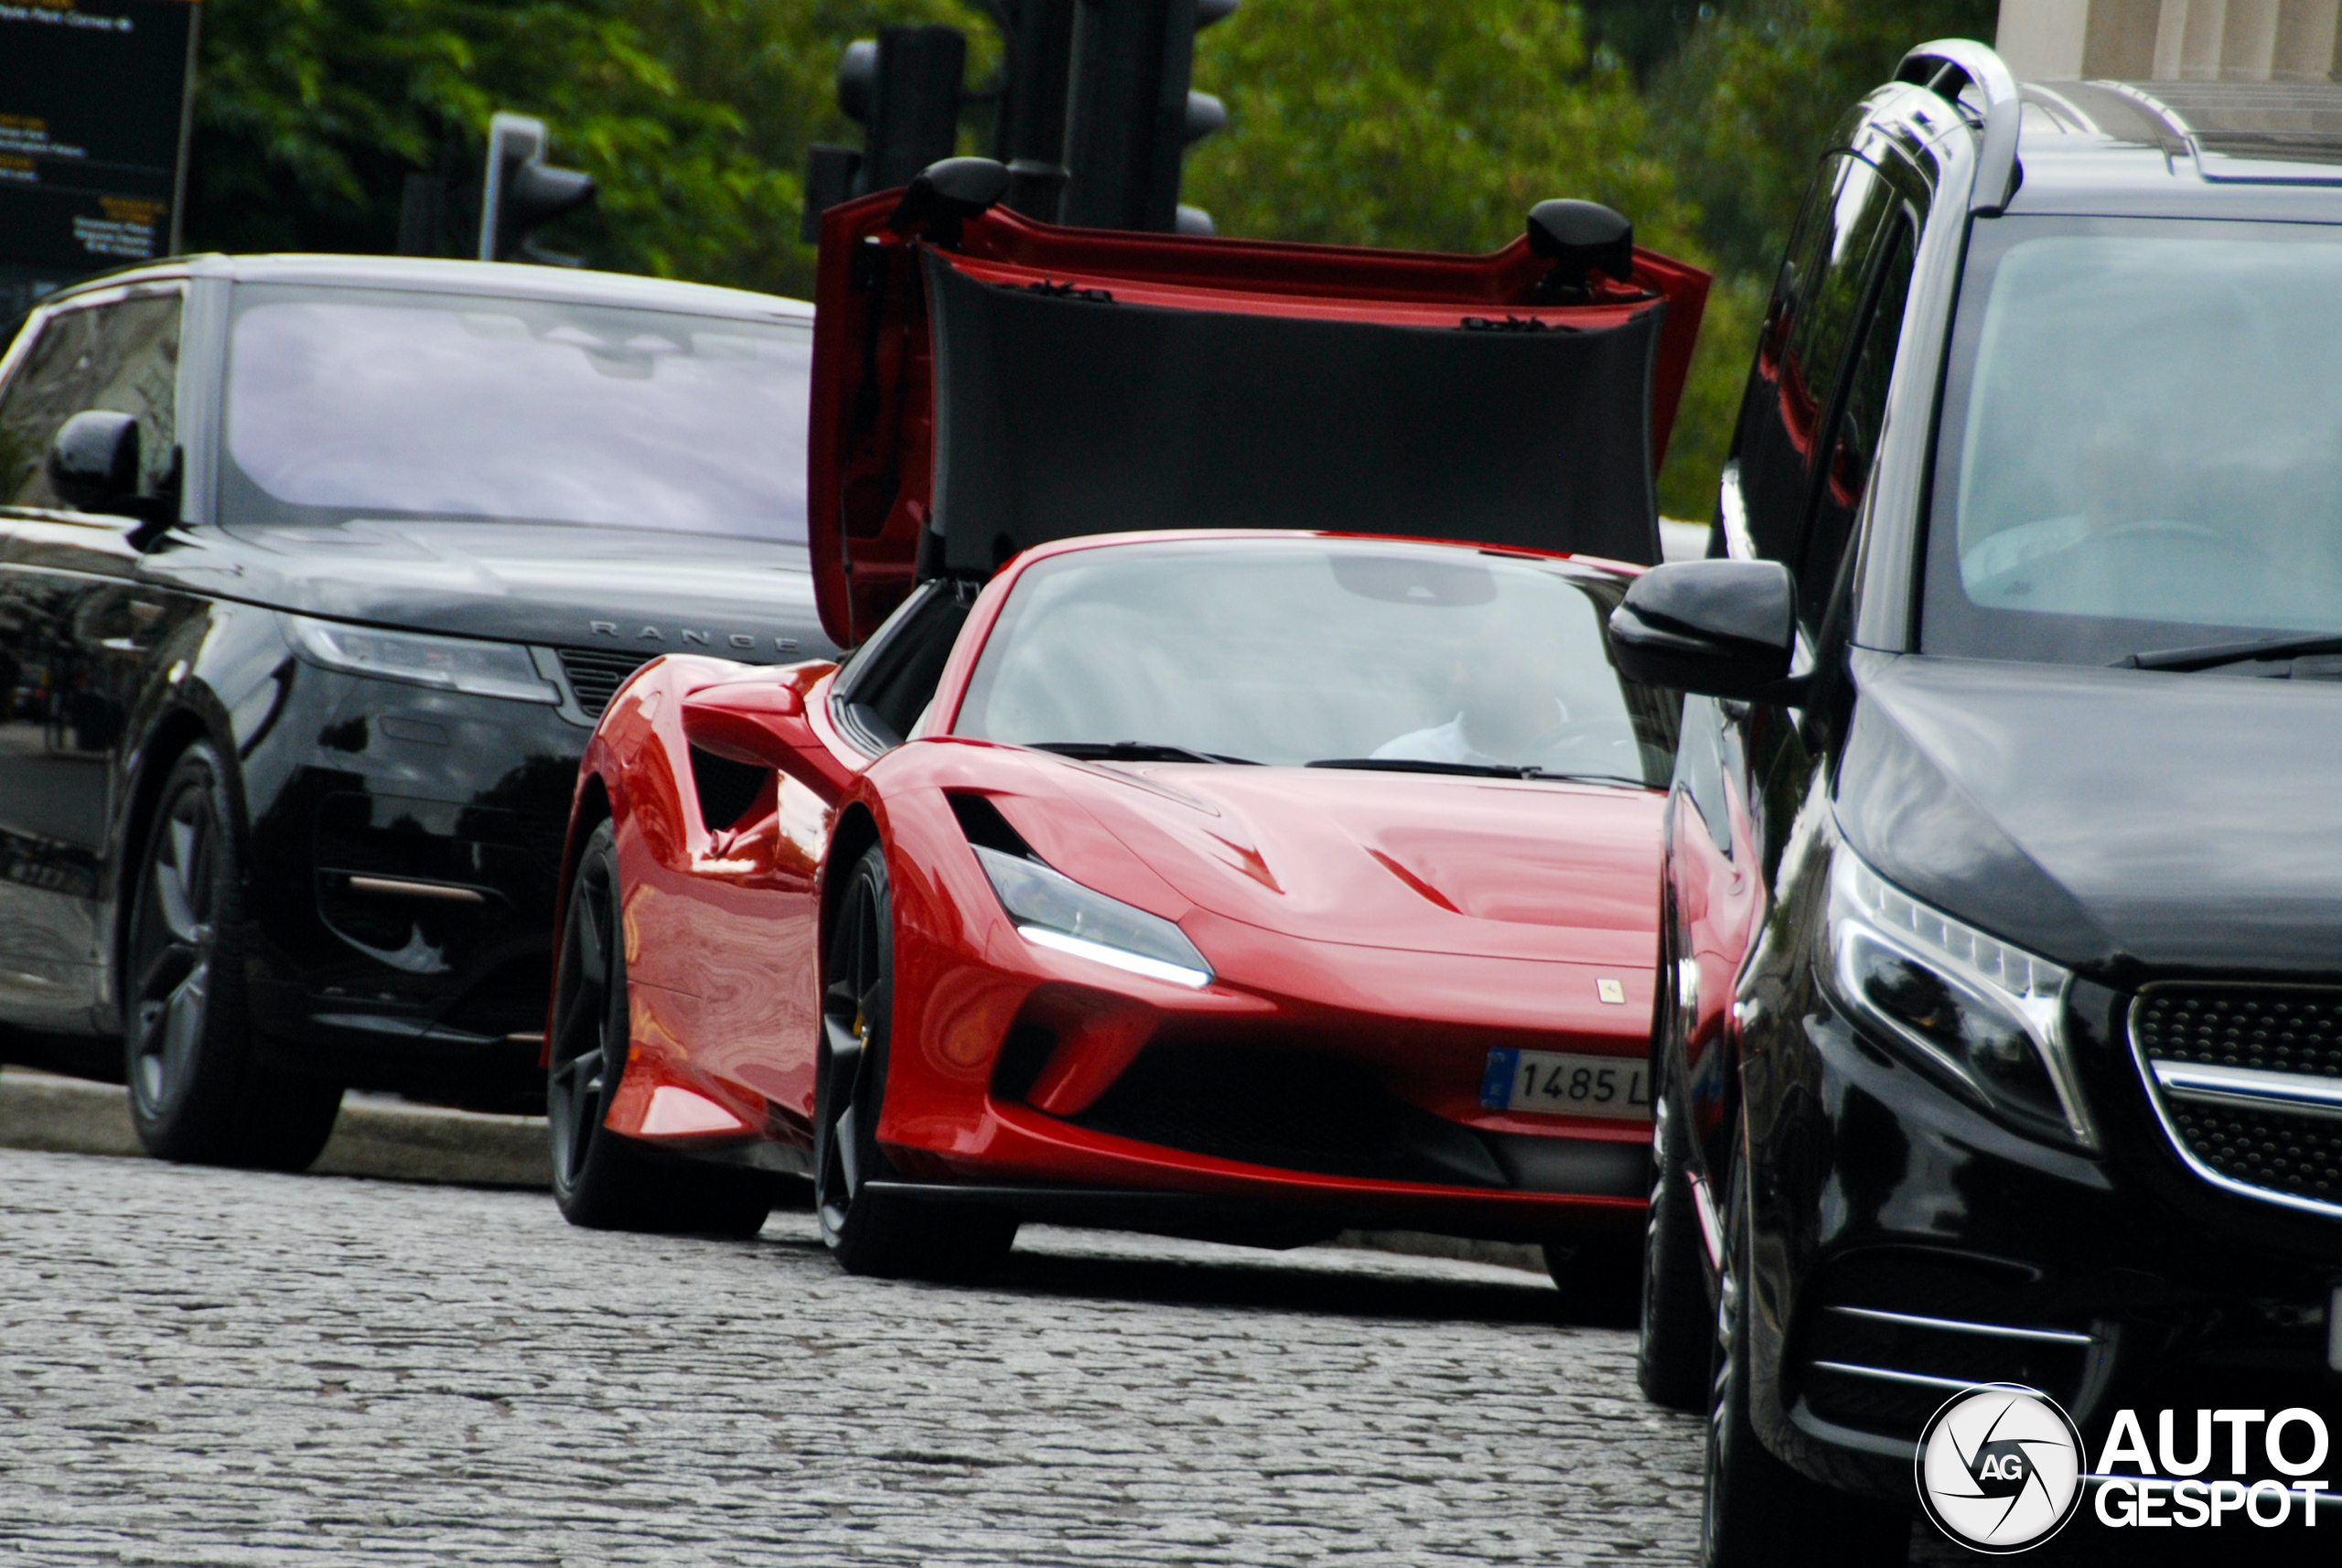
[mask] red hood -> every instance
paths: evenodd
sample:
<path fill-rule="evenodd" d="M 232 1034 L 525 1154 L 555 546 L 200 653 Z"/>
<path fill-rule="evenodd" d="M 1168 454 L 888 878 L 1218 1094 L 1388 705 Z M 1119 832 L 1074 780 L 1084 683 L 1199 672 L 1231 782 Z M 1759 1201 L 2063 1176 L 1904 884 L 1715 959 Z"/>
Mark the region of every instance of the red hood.
<path fill-rule="evenodd" d="M 1182 897 L 1216 914 L 1303 939 L 1392 950 L 1607 964 L 1640 971 L 1654 961 L 1663 795 L 1606 787 L 1348 770 L 1061 762 L 1035 758 L 1049 795 L 999 797 L 998 805 L 1038 852 L 1080 880 L 1078 831 L 1051 821 L 1056 797 L 1076 802 Z"/>
<path fill-rule="evenodd" d="M 809 468 L 810 545 L 823 626 L 842 646 L 857 646 L 924 575 L 986 575 L 1022 548 L 1070 534 L 1175 527 L 1297 528 L 1434 537 L 1649 563 L 1658 559 L 1654 480 L 1674 418 L 1709 285 L 1707 274 L 1638 250 L 1631 285 L 1597 280 L 1586 304 L 1531 305 L 1549 265 L 1523 240 L 1490 255 L 1467 256 L 1055 228 L 997 208 L 938 227 L 889 228 L 900 193 L 886 192 L 833 209 L 822 220 Z"/>

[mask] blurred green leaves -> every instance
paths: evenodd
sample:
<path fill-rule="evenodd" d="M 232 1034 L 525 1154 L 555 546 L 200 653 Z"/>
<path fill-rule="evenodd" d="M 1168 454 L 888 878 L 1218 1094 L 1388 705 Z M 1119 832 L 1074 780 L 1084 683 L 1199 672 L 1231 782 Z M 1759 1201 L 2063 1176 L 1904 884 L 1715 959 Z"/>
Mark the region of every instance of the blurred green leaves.
<path fill-rule="evenodd" d="M 1991 38 L 1998 0 L 1246 0 L 1238 15 L 1198 37 L 1195 84 L 1227 100 L 1232 123 L 1191 153 L 1184 199 L 1211 209 L 1223 234 L 1481 252 L 1509 242 L 1535 200 L 1589 196 L 1629 214 L 1643 242 L 1720 271 L 1660 491 L 1671 516 L 1707 516 L 1771 274 L 1808 175 L 1835 123 L 1913 44 L 1942 35 Z M 554 159 L 600 181 L 598 205 L 543 235 L 597 266 L 794 294 L 811 289 L 812 253 L 796 240 L 806 145 L 860 137 L 836 109 L 832 78 L 843 44 L 891 22 L 948 21 L 970 35 L 972 88 L 997 68 L 998 41 L 983 0 L 225 0 L 207 6 L 188 240 L 202 249 L 391 252 L 406 175 L 441 175 L 455 193 L 445 250 L 467 254 L 478 219 L 462 188 L 477 181 L 487 116 L 506 108 L 548 119 Z M 982 127 L 972 114 L 962 146 L 982 150 Z"/>

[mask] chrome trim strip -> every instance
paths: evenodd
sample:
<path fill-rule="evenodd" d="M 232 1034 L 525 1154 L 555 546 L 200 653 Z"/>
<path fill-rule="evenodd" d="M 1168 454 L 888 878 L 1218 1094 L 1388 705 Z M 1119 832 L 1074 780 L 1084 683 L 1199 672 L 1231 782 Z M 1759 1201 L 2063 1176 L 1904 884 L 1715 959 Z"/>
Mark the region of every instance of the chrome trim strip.
<path fill-rule="evenodd" d="M 2145 1056 L 2138 1027 L 2138 1015 L 2147 998 L 2143 993 L 2134 998 L 2124 1017 L 2132 1054 L 2149 1091 L 2148 1100 L 2173 1151 L 2186 1167 L 2213 1186 L 2246 1197 L 2326 1217 L 2342 1219 L 2342 1204 L 2313 1199 L 2239 1180 L 2217 1170 L 2197 1155 L 2172 1118 L 2154 1064 Z M 2260 1109 L 2276 1109 L 2264 1101 Z"/>
<path fill-rule="evenodd" d="M 403 897 L 475 904 L 487 903 L 486 896 L 475 888 L 402 878 L 352 875 L 347 877 L 347 886 L 352 892 L 391 897 Z"/>
<path fill-rule="evenodd" d="M 1724 1268 L 1724 1251 L 1723 1238 L 1723 1223 L 1708 1180 L 1698 1172 L 1687 1172 L 1696 1219 L 1702 1236 L 1703 1246 L 1712 1273 L 1721 1277 Z"/>
<path fill-rule="evenodd" d="M 1977 1381 L 1950 1379 L 1834 1361 L 1818 1360 L 1809 1363 L 1812 1369 L 1829 1370 L 1848 1375 L 1915 1386 L 1959 1391 L 1983 1386 Z"/>
<path fill-rule="evenodd" d="M 2157 1084 L 2180 1098 L 2342 1117 L 2342 1079 L 2193 1062 L 2151 1059 L 2150 1066 Z"/>
<path fill-rule="evenodd" d="M 2018 1327 L 1926 1316 L 1881 1309 L 1833 1305 L 1825 1307 L 1824 1311 L 1884 1323 L 1942 1331 L 2047 1343 L 2089 1346 L 2097 1342 L 2091 1335 L 2070 1331 Z"/>

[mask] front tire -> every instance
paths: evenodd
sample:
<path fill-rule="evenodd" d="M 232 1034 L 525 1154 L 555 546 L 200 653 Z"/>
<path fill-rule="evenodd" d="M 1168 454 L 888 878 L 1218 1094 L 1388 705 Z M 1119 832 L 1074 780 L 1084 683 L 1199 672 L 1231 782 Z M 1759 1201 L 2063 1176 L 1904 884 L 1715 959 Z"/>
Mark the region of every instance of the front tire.
<path fill-rule="evenodd" d="M 257 1059 L 245 1006 L 242 862 L 224 765 L 209 744 L 198 741 L 179 755 L 166 776 L 138 862 L 124 953 L 125 1068 L 131 1121 L 143 1146 L 157 1158 L 296 1172 L 312 1164 L 334 1130 L 343 1090 L 339 1084 L 271 1069 Z"/>
<path fill-rule="evenodd" d="M 816 1072 L 815 1208 L 823 1241 L 847 1273 L 965 1283 L 981 1278 L 997 1266 L 1012 1248 L 1018 1222 L 1014 1214 L 978 1206 L 931 1203 L 870 1189 L 867 1183 L 895 1175 L 876 1137 L 886 1089 L 893 1016 L 894 932 L 890 884 L 883 846 L 873 845 L 849 873 L 825 959 L 822 1028 Z"/>
<path fill-rule="evenodd" d="M 1748 1194 L 1746 1153 L 1736 1149 L 1727 1195 L 1727 1238 L 1714 1323 L 1714 1363 L 1704 1461 L 1701 1561 L 1704 1568 L 1807 1568 L 1821 1563 L 1835 1568 L 1892 1568 L 1907 1561 L 1911 1522 L 1908 1511 L 1826 1487 L 1781 1461 L 1762 1444 L 1750 1418 L 1749 1392 L 1751 1377 Z"/>
<path fill-rule="evenodd" d="M 1637 1365 L 1637 1383 L 1647 1399 L 1665 1408 L 1696 1412 L 1706 1404 L 1714 1337 L 1705 1278 L 1706 1263 L 1691 1188 L 1686 1131 L 1675 1122 L 1664 1086 L 1654 1097 L 1653 1180 L 1642 1261 Z"/>
<path fill-rule="evenodd" d="M 751 1238 L 762 1229 L 772 1205 L 775 1183 L 760 1173 L 699 1164 L 641 1147 L 606 1128 L 606 1120 L 629 1064 L 631 1025 L 614 825 L 605 821 L 586 840 L 571 888 L 555 981 L 555 1004 L 548 1069 L 547 1114 L 553 1197 L 565 1219 L 581 1228 Z"/>

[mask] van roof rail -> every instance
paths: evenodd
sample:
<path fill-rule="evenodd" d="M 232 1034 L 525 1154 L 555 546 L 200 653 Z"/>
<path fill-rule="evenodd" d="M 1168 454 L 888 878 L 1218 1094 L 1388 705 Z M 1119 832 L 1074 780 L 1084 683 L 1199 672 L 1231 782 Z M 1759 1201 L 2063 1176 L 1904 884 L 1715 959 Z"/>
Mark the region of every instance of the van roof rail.
<path fill-rule="evenodd" d="M 1893 80 L 1920 86 L 1954 103 L 1968 87 L 1976 87 L 1985 101 L 1982 142 L 1970 203 L 1971 214 L 1989 217 L 2003 212 L 2023 179 L 2017 154 L 2021 103 L 2017 79 L 1997 52 L 1983 44 L 1965 39 L 1941 39 L 1918 46 L 1903 57 Z"/>

